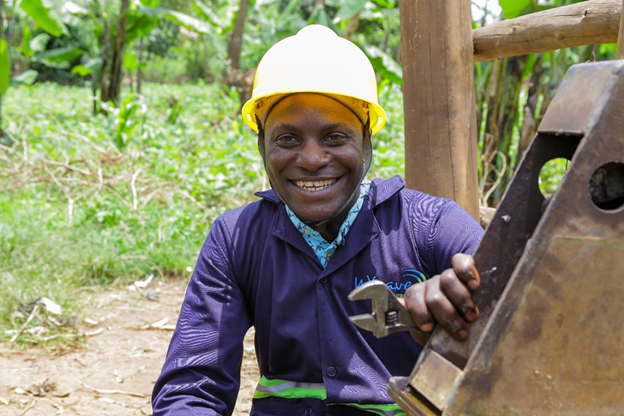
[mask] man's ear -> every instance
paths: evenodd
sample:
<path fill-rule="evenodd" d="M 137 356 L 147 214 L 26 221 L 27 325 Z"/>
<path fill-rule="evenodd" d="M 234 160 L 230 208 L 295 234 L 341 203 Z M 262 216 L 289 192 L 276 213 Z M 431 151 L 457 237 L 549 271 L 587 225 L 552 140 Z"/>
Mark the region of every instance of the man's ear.
<path fill-rule="evenodd" d="M 363 175 L 365 176 L 369 169 L 371 165 L 372 161 L 372 142 L 371 140 L 372 132 L 370 128 L 370 117 L 369 117 L 363 127 L 363 158 L 364 166 Z"/>
<path fill-rule="evenodd" d="M 363 136 L 365 139 L 368 135 L 369 140 L 372 135 L 372 132 L 370 126 L 370 117 L 368 117 L 366 122 L 363 126 Z"/>
<path fill-rule="evenodd" d="M 266 168 L 266 154 L 265 137 L 265 133 L 264 128 L 258 117 L 256 115 L 256 120 L 258 128 L 258 149 L 263 161 L 264 168 L 268 177 L 268 172 Z M 269 183 L 271 187 L 279 198 L 283 201 L 281 197 L 274 188 L 269 177 Z"/>
<path fill-rule="evenodd" d="M 265 146 L 265 135 L 264 128 L 260 120 L 257 116 L 255 116 L 258 129 L 258 149 L 261 156 L 266 169 Z"/>

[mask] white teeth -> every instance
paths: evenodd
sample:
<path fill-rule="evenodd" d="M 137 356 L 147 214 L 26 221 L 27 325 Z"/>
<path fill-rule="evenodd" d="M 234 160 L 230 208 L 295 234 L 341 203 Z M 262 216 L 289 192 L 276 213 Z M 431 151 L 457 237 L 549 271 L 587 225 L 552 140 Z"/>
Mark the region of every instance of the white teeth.
<path fill-rule="evenodd" d="M 314 192 L 322 190 L 330 186 L 338 180 L 336 179 L 329 179 L 331 180 L 317 181 L 294 181 L 295 184 L 300 188 L 305 190 Z"/>

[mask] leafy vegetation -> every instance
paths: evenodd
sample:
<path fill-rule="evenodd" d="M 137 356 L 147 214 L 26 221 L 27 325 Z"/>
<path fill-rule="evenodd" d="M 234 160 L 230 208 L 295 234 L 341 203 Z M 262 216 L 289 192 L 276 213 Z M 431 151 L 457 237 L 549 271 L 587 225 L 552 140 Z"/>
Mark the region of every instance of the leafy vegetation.
<path fill-rule="evenodd" d="M 80 292 L 115 283 L 124 284 L 150 276 L 188 275 L 213 219 L 225 211 L 256 199 L 252 193 L 269 187 L 256 147 L 256 136 L 239 118 L 240 103 L 249 96 L 256 64 L 270 46 L 311 23 L 324 24 L 355 43 L 367 54 L 378 75 L 380 99 L 390 118 L 387 126 L 372 140 L 375 148 L 370 176 L 387 178 L 404 172 L 402 81 L 398 2 L 394 0 L 20 0 L 0 1 L 3 23 L 0 40 L 0 101 L 3 117 L 0 126 L 0 341 L 16 337 L 17 343 L 76 342 L 75 317 L 80 317 Z M 614 58 L 615 45 L 599 45 L 475 64 L 475 80 L 479 142 L 481 203 L 496 206 L 568 67 L 577 62 Z M 475 28 L 494 21 L 570 3 L 577 0 L 499 0 L 500 12 L 490 10 L 495 0 L 474 0 Z M 565 159 L 547 165 L 540 180 L 544 194 L 552 194 L 566 166 Z M 42 295 L 62 305 L 61 317 L 35 306 Z"/>
<path fill-rule="evenodd" d="M 80 303 L 74 295 L 82 288 L 143 279 L 148 275 L 187 275 L 194 262 L 213 219 L 225 211 L 257 199 L 252 193 L 269 187 L 256 147 L 256 137 L 239 117 L 239 98 L 235 89 L 228 90 L 219 85 L 169 85 L 147 84 L 143 95 L 127 93 L 118 107 L 106 105 L 108 116 L 90 114 L 90 90 L 84 87 L 65 87 L 47 83 L 12 89 L 5 100 L 5 137 L 0 153 L 0 321 L 5 329 L 17 330 L 29 312 L 28 305 L 42 295 L 52 299 L 63 307 L 64 314 L 60 322 L 71 322 L 71 317 L 79 314 Z M 370 177 L 402 174 L 402 99 L 398 88 L 389 88 L 383 92 L 391 120 L 383 133 L 375 137 L 376 152 Z M 42 311 L 30 326 L 46 328 L 38 334 L 25 334 L 19 338 L 22 342 L 38 342 L 59 332 Z M 8 340 L 14 334 L 1 332 L 0 339 Z"/>
<path fill-rule="evenodd" d="M 616 44 L 587 46 L 513 57 L 475 64 L 475 88 L 477 103 L 477 122 L 481 128 L 479 132 L 479 182 L 482 205 L 497 207 L 524 153 L 530 144 L 540 122 L 556 92 L 558 86 L 570 66 L 584 62 L 615 59 Z M 498 0 L 503 17 L 512 18 L 550 8 L 576 3 L 582 0 Z M 549 196 L 558 188 L 569 162 L 561 158 L 545 167 L 540 186 L 545 196 Z M 491 15 L 487 7 L 495 3 L 481 1 L 486 7 L 477 8 L 482 18 L 473 23 L 475 27 L 486 24 Z"/>
<path fill-rule="evenodd" d="M 118 108 L 108 105 L 109 115 L 90 115 L 89 89 L 37 83 L 34 87 L 14 89 L 5 102 L 8 143 L 3 148 L 0 201 L 0 278 L 1 315 L 16 327 L 20 319 L 9 318 L 18 307 L 44 295 L 64 305 L 69 314 L 77 307 L 72 293 L 79 287 L 111 283 L 116 279 L 131 280 L 150 274 L 184 274 L 187 267 L 192 266 L 213 218 L 227 209 L 252 199 L 251 192 L 262 187 L 262 171 L 251 135 L 243 130 L 237 116 L 237 97 L 235 91 L 231 96 L 217 87 L 151 85 L 144 96 L 127 95 Z M 185 97 L 176 102 L 181 114 L 172 119 L 172 106 L 167 98 L 174 101 L 176 96 Z"/>

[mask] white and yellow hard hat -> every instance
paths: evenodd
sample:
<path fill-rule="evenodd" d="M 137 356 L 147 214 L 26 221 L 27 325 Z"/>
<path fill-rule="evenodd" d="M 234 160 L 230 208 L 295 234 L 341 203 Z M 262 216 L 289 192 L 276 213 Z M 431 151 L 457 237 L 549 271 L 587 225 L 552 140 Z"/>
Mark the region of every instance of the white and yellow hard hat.
<path fill-rule="evenodd" d="M 277 43 L 264 55 L 257 68 L 251 99 L 244 104 L 242 111 L 243 119 L 254 131 L 258 131 L 256 116 L 263 122 L 274 104 L 286 96 L 294 93 L 311 92 L 327 95 L 339 101 L 352 110 L 364 123 L 370 117 L 370 126 L 372 134 L 377 133 L 384 125 L 386 121 L 385 111 L 378 103 L 376 79 L 372 65 L 364 53 L 353 43 L 336 35 L 331 29 L 321 25 L 311 25 L 302 29 L 294 36 L 289 37 Z"/>

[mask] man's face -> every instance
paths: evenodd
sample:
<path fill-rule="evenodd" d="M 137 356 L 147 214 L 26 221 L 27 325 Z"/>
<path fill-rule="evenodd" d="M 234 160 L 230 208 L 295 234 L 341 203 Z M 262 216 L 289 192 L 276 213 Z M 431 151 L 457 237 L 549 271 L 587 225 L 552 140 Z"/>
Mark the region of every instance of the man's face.
<path fill-rule="evenodd" d="M 361 180 L 364 168 L 363 155 L 363 126 L 355 114 L 342 104 L 326 96 L 308 93 L 301 93 L 286 97 L 272 109 L 265 123 L 265 160 L 267 173 L 274 189 L 299 218 L 305 221 L 316 223 L 332 218 L 344 207 Z M 348 211 L 354 200 L 342 211 Z"/>

